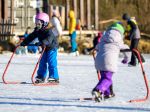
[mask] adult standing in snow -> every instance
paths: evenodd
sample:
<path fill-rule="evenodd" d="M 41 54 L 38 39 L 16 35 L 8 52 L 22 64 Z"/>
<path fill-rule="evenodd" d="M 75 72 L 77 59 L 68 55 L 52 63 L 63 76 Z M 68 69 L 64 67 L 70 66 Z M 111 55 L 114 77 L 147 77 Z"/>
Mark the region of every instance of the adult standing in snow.
<path fill-rule="evenodd" d="M 52 29 L 55 36 L 58 37 L 62 35 L 62 25 L 60 15 L 58 11 L 57 10 L 53 10 L 53 12 L 51 22 L 53 29 Z"/>
<path fill-rule="evenodd" d="M 130 18 L 130 16 L 126 13 L 124 13 L 122 17 L 122 19 L 126 21 L 127 23 L 127 32 L 129 32 L 128 37 L 131 41 L 130 48 L 131 50 L 136 49 L 137 49 L 139 42 L 140 38 L 141 38 L 140 34 L 140 30 L 139 29 L 136 21 L 135 18 Z M 131 60 L 128 64 L 130 66 L 136 66 L 137 62 L 136 64 L 136 59 L 137 57 L 132 51 Z M 142 62 L 146 62 L 145 61 L 144 57 L 140 54 L 141 56 Z M 126 63 L 127 61 L 126 59 L 126 61 L 124 60 Z"/>
<path fill-rule="evenodd" d="M 69 32 L 71 47 L 71 53 L 74 54 L 78 55 L 78 47 L 77 49 L 78 45 L 77 47 L 76 36 L 77 38 L 76 29 L 76 20 L 75 15 L 73 10 L 70 10 L 69 15 L 70 22 L 69 23 Z"/>
<path fill-rule="evenodd" d="M 99 72 L 100 70 L 101 78 L 98 83 L 95 87 L 92 92 L 92 94 L 95 98 L 96 101 L 100 102 L 103 98 L 107 98 L 112 97 L 112 95 L 110 91 L 112 83 L 112 78 L 113 74 L 117 71 L 117 64 L 119 56 L 120 50 L 121 49 L 129 49 L 129 47 L 128 46 L 124 44 L 123 40 L 124 34 L 124 29 L 121 23 L 119 22 L 115 22 L 109 27 L 108 28 L 105 33 L 102 37 L 100 43 L 96 46 L 97 54 L 95 60 L 95 67 Z M 124 54 L 124 58 L 128 58 L 127 54 L 125 52 Z"/>
<path fill-rule="evenodd" d="M 35 18 L 35 24 L 36 26 L 33 32 L 29 34 L 27 38 L 21 43 L 21 46 L 25 46 L 29 44 L 30 42 L 36 38 L 38 38 L 38 39 L 42 45 L 46 47 L 46 48 L 40 62 L 39 67 L 38 69 L 35 83 L 43 83 L 45 81 L 46 77 L 46 76 L 49 72 L 48 82 L 59 82 L 59 78 L 57 64 L 57 57 L 58 41 L 59 31 L 56 31 L 57 28 L 55 27 L 61 28 L 61 26 L 52 26 L 50 23 L 49 17 L 48 14 L 44 13 L 38 13 Z M 60 25 L 59 23 L 56 25 Z"/>

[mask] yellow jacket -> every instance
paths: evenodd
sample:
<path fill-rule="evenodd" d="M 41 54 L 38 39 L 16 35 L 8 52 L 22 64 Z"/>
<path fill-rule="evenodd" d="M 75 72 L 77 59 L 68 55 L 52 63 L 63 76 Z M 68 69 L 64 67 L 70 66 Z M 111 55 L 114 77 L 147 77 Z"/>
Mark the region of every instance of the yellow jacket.
<path fill-rule="evenodd" d="M 75 16 L 74 11 L 71 10 L 69 13 L 70 22 L 69 23 L 69 34 L 72 34 L 76 29 L 76 20 Z"/>

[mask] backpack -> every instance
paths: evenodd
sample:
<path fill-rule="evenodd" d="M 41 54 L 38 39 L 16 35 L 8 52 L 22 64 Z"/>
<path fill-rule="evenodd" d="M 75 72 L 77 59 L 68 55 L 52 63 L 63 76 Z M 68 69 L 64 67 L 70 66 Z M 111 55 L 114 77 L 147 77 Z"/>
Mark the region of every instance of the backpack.
<path fill-rule="evenodd" d="M 76 21 L 76 30 L 80 30 L 81 26 L 80 28 L 80 20 L 78 18 Z"/>

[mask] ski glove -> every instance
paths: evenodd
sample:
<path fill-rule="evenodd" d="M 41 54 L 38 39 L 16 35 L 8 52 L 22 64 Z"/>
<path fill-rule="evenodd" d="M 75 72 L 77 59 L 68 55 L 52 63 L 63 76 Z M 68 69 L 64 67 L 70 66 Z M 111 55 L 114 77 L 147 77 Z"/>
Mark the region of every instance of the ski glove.
<path fill-rule="evenodd" d="M 42 43 L 38 42 L 34 44 L 36 45 L 34 46 L 42 46 Z"/>
<path fill-rule="evenodd" d="M 122 61 L 123 64 L 127 64 L 128 60 L 128 58 L 124 58 Z"/>

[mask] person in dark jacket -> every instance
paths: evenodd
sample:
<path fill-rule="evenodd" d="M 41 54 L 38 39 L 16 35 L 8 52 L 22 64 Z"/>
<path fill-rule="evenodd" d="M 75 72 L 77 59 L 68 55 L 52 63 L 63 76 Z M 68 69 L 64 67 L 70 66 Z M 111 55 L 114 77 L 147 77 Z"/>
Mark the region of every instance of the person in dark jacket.
<path fill-rule="evenodd" d="M 128 37 L 131 41 L 130 49 L 133 50 L 133 49 L 137 49 L 139 42 L 140 38 L 141 38 L 140 34 L 140 30 L 139 29 L 136 21 L 135 18 L 131 18 L 127 13 L 124 13 L 122 17 L 122 19 L 126 21 L 128 26 L 127 25 L 127 30 L 129 34 L 128 33 Z M 136 66 L 137 62 L 136 64 L 136 59 L 137 57 L 132 51 L 131 60 L 128 64 L 130 66 Z M 145 61 L 144 57 L 140 54 L 141 56 L 142 62 L 146 62 Z"/>
<path fill-rule="evenodd" d="M 36 26 L 33 32 L 29 34 L 27 38 L 21 43 L 21 46 L 25 46 L 27 45 L 36 38 L 38 38 L 39 42 L 43 45 L 42 46 L 46 47 L 43 55 L 41 59 L 37 73 L 36 79 L 35 83 L 43 83 L 45 81 L 46 77 L 46 76 L 49 72 L 48 82 L 59 82 L 59 78 L 57 66 L 57 58 L 58 40 L 58 35 L 54 34 L 53 29 L 54 28 L 50 23 L 49 16 L 45 13 L 38 13 L 36 16 L 35 20 L 35 24 Z"/>
<path fill-rule="evenodd" d="M 90 54 L 91 51 L 95 49 L 97 44 L 99 43 L 102 36 L 102 32 L 98 32 L 98 34 L 93 40 L 93 46 L 90 48 L 85 48 L 83 52 L 85 53 L 83 54 Z"/>

